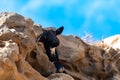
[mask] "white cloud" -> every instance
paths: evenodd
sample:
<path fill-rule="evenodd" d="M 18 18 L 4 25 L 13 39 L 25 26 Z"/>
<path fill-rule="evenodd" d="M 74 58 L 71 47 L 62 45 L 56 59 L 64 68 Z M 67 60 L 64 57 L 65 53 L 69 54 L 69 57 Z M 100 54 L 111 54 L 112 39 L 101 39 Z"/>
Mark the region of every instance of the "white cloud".
<path fill-rule="evenodd" d="M 89 4 L 86 4 L 83 10 L 83 16 L 85 17 L 85 21 L 81 27 L 80 26 L 79 30 L 85 32 L 89 29 L 90 25 L 91 19 L 93 16 L 97 11 L 100 6 L 101 6 L 102 2 L 101 0 L 96 0 L 98 1 L 94 1 L 87 3 Z"/>
<path fill-rule="evenodd" d="M 14 6 L 15 3 L 14 2 L 16 1 L 14 0 L 9 0 L 11 1 L 5 0 L 1 0 L 0 3 L 0 11 L 14 11 L 15 7 L 15 4 Z"/>
<path fill-rule="evenodd" d="M 72 6 L 69 6 L 75 2 L 77 1 L 75 0 L 68 0 L 70 1 L 64 0 L 28 0 L 30 1 L 21 8 L 21 12 L 25 12 L 29 11 L 38 10 L 39 8 L 43 8 L 44 9 L 44 7 L 48 7 L 46 8 L 45 9 L 49 8 L 47 9 L 49 9 L 53 7 L 60 6 L 62 6 L 67 9 L 70 8 L 72 8 Z"/>
<path fill-rule="evenodd" d="M 45 1 L 47 0 L 29 0 L 29 2 L 23 6 L 21 10 L 23 11 L 36 9 L 41 7 L 45 5 L 46 6 L 47 6 L 51 5 L 56 4 L 56 5 L 61 3 L 61 0 L 54 0 L 56 1 L 49 0 Z M 44 7 L 43 8 L 44 10 Z"/>
<path fill-rule="evenodd" d="M 26 4 L 21 8 L 21 12 L 24 13 L 28 11 L 28 10 L 32 10 L 36 9 L 43 4 L 43 0 L 28 0 L 30 1 L 26 3 L 28 4 Z"/>
<path fill-rule="evenodd" d="M 94 19 L 95 23 L 93 24 L 98 24 L 102 22 L 104 22 L 104 21 L 107 17 L 108 15 L 111 19 L 112 17 L 115 18 L 114 13 L 117 14 L 116 10 L 117 11 L 119 11 L 118 6 L 116 6 L 117 2 L 118 1 L 113 0 L 109 0 L 109 2 L 105 0 L 95 0 L 90 2 L 85 6 L 85 8 L 83 10 L 83 16 L 85 16 L 85 21 L 83 25 L 82 26 L 81 28 L 80 26 L 80 32 L 82 30 L 86 30 L 90 28 L 88 27 L 91 27 L 90 23 L 93 22 L 93 19 L 96 14 L 95 20 L 96 19 L 95 21 Z M 102 29 L 99 25 L 97 27 Z M 113 13 L 112 14 L 112 15 L 109 14 Z M 102 11 L 104 12 L 101 12 Z"/>

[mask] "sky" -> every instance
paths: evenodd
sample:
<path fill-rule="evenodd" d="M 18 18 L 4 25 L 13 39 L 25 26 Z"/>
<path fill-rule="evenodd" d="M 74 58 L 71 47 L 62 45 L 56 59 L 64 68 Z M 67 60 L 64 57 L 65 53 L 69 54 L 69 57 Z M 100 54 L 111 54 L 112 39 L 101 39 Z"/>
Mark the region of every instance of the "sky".
<path fill-rule="evenodd" d="M 98 40 L 102 40 L 102 39 L 113 35 L 120 34 L 120 0 L 1 0 L 0 3 L 0 12 L 15 12 L 24 16 L 31 18 L 34 22 L 36 24 L 40 24 L 44 27 L 54 27 L 59 28 L 60 26 L 64 26 L 64 30 L 63 35 L 68 35 L 70 34 L 82 37 L 86 34 L 88 34 L 92 35 L 93 39 Z"/>

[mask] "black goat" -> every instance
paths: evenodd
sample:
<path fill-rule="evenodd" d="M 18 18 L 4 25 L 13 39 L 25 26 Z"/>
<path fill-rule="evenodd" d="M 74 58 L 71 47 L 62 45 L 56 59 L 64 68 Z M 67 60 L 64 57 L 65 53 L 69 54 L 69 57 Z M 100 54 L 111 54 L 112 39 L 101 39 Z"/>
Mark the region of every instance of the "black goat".
<path fill-rule="evenodd" d="M 64 28 L 63 26 L 59 28 L 55 31 L 53 30 L 44 30 L 43 33 L 38 36 L 37 40 L 38 42 L 42 42 L 44 45 L 46 52 L 47 55 L 50 61 L 53 62 L 57 70 L 57 72 L 63 72 L 64 68 L 64 67 L 60 64 L 58 55 L 55 48 L 56 47 L 60 44 L 59 38 L 58 40 L 57 35 L 61 34 Z"/>

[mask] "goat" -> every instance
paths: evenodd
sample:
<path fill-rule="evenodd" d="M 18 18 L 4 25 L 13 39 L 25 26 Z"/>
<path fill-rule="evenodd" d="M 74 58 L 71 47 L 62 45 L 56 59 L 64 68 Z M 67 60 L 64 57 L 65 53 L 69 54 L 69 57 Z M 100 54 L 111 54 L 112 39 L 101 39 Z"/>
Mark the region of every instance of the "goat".
<path fill-rule="evenodd" d="M 55 48 L 56 47 L 60 44 L 60 42 L 58 38 L 57 39 L 57 35 L 61 34 L 63 31 L 64 27 L 63 26 L 59 28 L 55 31 L 53 30 L 44 30 L 43 33 L 40 34 L 37 39 L 38 42 L 42 42 L 44 45 L 44 47 L 46 51 L 46 53 L 50 61 L 53 62 L 57 70 L 57 72 L 64 72 L 64 68 L 62 64 L 60 64 L 59 57 Z"/>

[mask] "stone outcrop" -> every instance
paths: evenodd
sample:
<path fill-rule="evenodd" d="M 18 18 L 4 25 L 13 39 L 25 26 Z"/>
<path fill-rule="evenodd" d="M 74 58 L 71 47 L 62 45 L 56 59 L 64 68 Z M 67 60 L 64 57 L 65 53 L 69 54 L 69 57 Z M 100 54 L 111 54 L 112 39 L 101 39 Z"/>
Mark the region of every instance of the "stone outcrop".
<path fill-rule="evenodd" d="M 56 29 L 54 28 L 42 28 L 42 26 L 38 24 L 34 24 L 34 22 L 29 18 L 24 17 L 16 13 L 11 13 L 3 12 L 5 13 L 0 13 L 0 80 L 119 80 L 120 78 L 120 54 L 119 47 L 118 43 L 120 42 L 118 36 L 115 40 L 116 36 L 108 45 L 106 38 L 104 41 L 94 44 L 96 45 L 91 45 L 87 44 L 78 37 L 76 36 L 71 35 L 67 36 L 59 35 L 58 37 L 60 40 L 60 44 L 56 49 L 60 59 L 61 64 L 63 64 L 66 73 L 56 73 L 56 69 L 53 63 L 50 62 L 46 54 L 45 55 L 46 52 L 42 43 L 40 42 L 36 42 L 36 38 L 41 34 L 44 29 Z M 116 47 L 111 47 L 114 46 Z"/>
<path fill-rule="evenodd" d="M 28 18 L 24 18 L 24 17 L 18 14 L 14 13 L 0 13 L 0 80 L 48 80 L 48 79 L 42 76 L 39 72 L 32 68 L 30 64 L 26 61 L 26 57 L 33 49 L 36 45 L 35 41 L 35 37 L 34 33 L 32 29 L 33 25 L 33 21 L 32 20 Z"/>
<path fill-rule="evenodd" d="M 120 35 L 116 35 L 103 39 L 101 42 L 97 42 L 96 45 L 103 48 L 113 47 L 111 48 L 118 50 L 116 49 L 120 49 Z"/>

